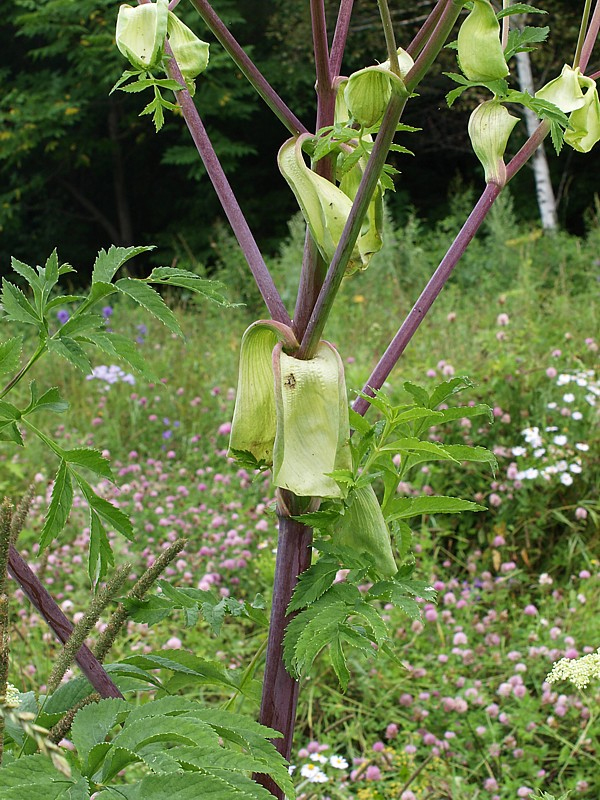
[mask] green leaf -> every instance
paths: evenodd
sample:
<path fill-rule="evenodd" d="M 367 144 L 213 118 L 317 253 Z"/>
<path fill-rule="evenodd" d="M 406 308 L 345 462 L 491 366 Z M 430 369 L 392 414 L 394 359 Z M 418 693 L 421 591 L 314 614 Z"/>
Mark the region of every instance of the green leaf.
<path fill-rule="evenodd" d="M 89 754 L 95 745 L 104 741 L 123 713 L 131 707 L 127 702 L 118 698 L 109 698 L 86 706 L 78 711 L 74 719 L 71 729 L 71 740 L 76 748 L 86 773 L 85 765 Z"/>
<path fill-rule="evenodd" d="M 153 596 L 147 599 L 141 600 L 131 597 L 123 598 L 121 601 L 126 608 L 129 618 L 138 623 L 145 623 L 151 626 L 159 622 L 169 616 L 176 608 L 174 603 L 165 598 Z"/>
<path fill-rule="evenodd" d="M 183 333 L 173 313 L 164 302 L 159 294 L 144 282 L 129 278 L 124 278 L 117 281 L 115 285 L 122 293 L 130 297 L 160 320 L 169 330 L 183 338 Z"/>
<path fill-rule="evenodd" d="M 0 441 L 12 442 L 20 446 L 25 446 L 19 429 L 16 423 L 11 421 L 0 421 Z"/>
<path fill-rule="evenodd" d="M 388 443 L 381 448 L 381 452 L 403 453 L 410 454 L 414 453 L 431 455 L 434 460 L 456 460 L 443 446 L 434 442 L 423 441 L 415 437 L 406 437 Z"/>
<path fill-rule="evenodd" d="M 165 650 L 157 654 L 153 653 L 126 657 L 119 663 L 130 664 L 145 669 L 168 669 L 176 673 L 187 675 L 201 683 L 225 686 L 229 688 L 239 688 L 235 674 L 225 668 L 220 664 L 200 658 L 186 651 L 178 650 Z"/>
<path fill-rule="evenodd" d="M 458 376 L 448 381 L 442 383 L 436 386 L 429 399 L 429 406 L 434 409 L 448 398 L 462 391 L 467 388 L 472 388 L 475 384 L 466 376 Z"/>
<path fill-rule="evenodd" d="M 39 327 L 42 321 L 39 315 L 20 289 L 15 286 L 4 278 L 2 279 L 2 294 L 1 298 L 2 306 L 6 319 L 32 325 Z"/>
<path fill-rule="evenodd" d="M 155 246 L 116 247 L 113 244 L 108 251 L 100 250 L 95 260 L 92 275 L 92 283 L 101 282 L 110 284 L 115 274 L 125 263 L 141 253 L 153 250 Z"/>
<path fill-rule="evenodd" d="M 287 615 L 313 603 L 321 597 L 333 584 L 340 567 L 338 561 L 329 558 L 323 557 L 300 575 L 287 610 Z"/>
<path fill-rule="evenodd" d="M 69 517 L 73 501 L 72 475 L 66 460 L 61 461 L 54 483 L 51 499 L 40 536 L 40 550 L 44 550 L 63 529 Z"/>
<path fill-rule="evenodd" d="M 110 544 L 107 533 L 101 520 L 96 512 L 90 507 L 90 540 L 88 560 L 88 573 L 92 586 L 96 586 L 106 576 L 109 566 L 114 566 L 114 556 Z"/>
<path fill-rule="evenodd" d="M 92 373 L 92 368 L 89 359 L 80 345 L 75 339 L 58 336 L 60 337 L 48 339 L 48 350 L 59 355 L 67 360 L 79 369 L 85 374 Z"/>
<path fill-rule="evenodd" d="M 77 465 L 91 471 L 100 476 L 108 479 L 114 482 L 114 476 L 108 459 L 103 456 L 100 451 L 90 448 L 77 448 L 68 450 L 62 450 L 62 456 L 68 463 Z"/>
<path fill-rule="evenodd" d="M 6 420 L 18 420 L 22 417 L 22 412 L 13 404 L 9 402 L 4 400 L 0 400 L 0 416 Z"/>
<path fill-rule="evenodd" d="M 102 328 L 104 321 L 101 315 L 89 313 L 84 313 L 80 315 L 73 316 L 65 323 L 61 326 L 60 333 L 61 337 L 68 336 L 72 337 L 95 329 Z"/>
<path fill-rule="evenodd" d="M 49 758 L 41 754 L 20 757 L 3 767 L 1 773 L 0 800 L 64 800 L 89 800 L 89 787 L 86 780 L 72 768 L 72 776 L 68 777 L 56 769 Z"/>
<path fill-rule="evenodd" d="M 499 11 L 496 15 L 497 19 L 501 19 L 506 16 L 513 14 L 525 14 L 529 13 L 546 14 L 549 12 L 530 5 L 522 3 L 516 3 L 508 7 Z"/>
<path fill-rule="evenodd" d="M 240 304 L 231 303 L 223 293 L 226 288 L 222 282 L 203 278 L 190 271 L 179 268 L 165 267 L 159 267 L 154 269 L 150 275 L 146 280 L 149 283 L 157 283 L 182 287 L 201 295 L 223 307 L 236 307 Z"/>
<path fill-rule="evenodd" d="M 56 413 L 62 413 L 68 410 L 70 404 L 61 398 L 58 387 L 53 387 L 44 392 L 41 396 L 37 396 L 37 385 L 35 381 L 30 382 L 30 392 L 31 398 L 28 407 L 23 411 L 23 415 L 32 413 L 39 410 L 46 411 L 50 411 Z"/>
<path fill-rule="evenodd" d="M 303 676 L 309 672 L 316 657 L 338 634 L 339 626 L 345 622 L 352 610 L 344 600 L 332 600 L 326 595 L 306 610 L 301 612 L 288 624 L 284 638 L 283 658 L 287 669 L 297 677 Z"/>
<path fill-rule="evenodd" d="M 24 278 L 34 291 L 41 292 L 42 284 L 38 275 L 34 269 L 14 257 L 11 257 L 11 266 L 14 272 L 20 275 Z"/>
<path fill-rule="evenodd" d="M 442 496 L 421 496 L 414 498 L 397 498 L 390 502 L 386 514 L 386 520 L 404 519 L 425 514 L 430 515 L 445 513 L 459 513 L 463 511 L 481 511 L 487 508 L 476 503 L 458 498 Z"/>
<path fill-rule="evenodd" d="M 424 388 L 408 381 L 403 383 L 404 390 L 412 396 L 418 406 L 427 407 L 431 407 L 429 395 Z"/>
<path fill-rule="evenodd" d="M 203 774 L 196 772 L 187 772 L 182 774 L 149 776 L 143 779 L 139 785 L 137 800 L 165 800 L 169 798 L 176 800 L 222 800 L 260 800 L 264 799 L 264 793 L 258 785 L 254 783 L 255 789 L 240 790 L 224 779 L 213 775 Z"/>
<path fill-rule="evenodd" d="M 327 530 L 339 519 L 342 508 L 342 507 L 321 510 L 298 515 L 292 518 L 300 522 L 306 525 L 321 530 Z"/>
<path fill-rule="evenodd" d="M 20 337 L 14 337 L 0 344 L 0 376 L 15 371 L 19 366 L 22 347 L 22 341 Z"/>
<path fill-rule="evenodd" d="M 499 466 L 497 460 L 493 453 L 484 447 L 474 447 L 463 445 L 446 445 L 445 448 L 447 452 L 459 461 L 463 461 L 485 463 L 489 464 L 492 470 L 494 476 Z"/>
<path fill-rule="evenodd" d="M 530 52 L 535 49 L 535 45 L 546 41 L 550 31 L 550 27 L 531 27 L 527 26 L 522 29 L 513 29 L 509 31 L 505 53 L 505 57 L 507 61 L 519 52 Z M 514 6 L 509 9 L 512 14 Z"/>
<path fill-rule="evenodd" d="M 329 653 L 332 665 L 342 691 L 346 691 L 349 682 L 350 674 L 347 665 L 345 656 L 342 649 L 340 636 L 339 635 L 334 638 L 330 644 L 330 648 Z"/>
<path fill-rule="evenodd" d="M 96 494 L 90 485 L 82 476 L 75 472 L 74 476 L 91 509 L 93 509 L 103 521 L 130 541 L 133 541 L 134 537 L 133 527 L 131 521 L 127 515 L 108 501 Z"/>
<path fill-rule="evenodd" d="M 68 304 L 85 301 L 86 297 L 82 295 L 60 295 L 55 297 L 46 304 L 45 311 L 46 314 L 54 308 Z"/>

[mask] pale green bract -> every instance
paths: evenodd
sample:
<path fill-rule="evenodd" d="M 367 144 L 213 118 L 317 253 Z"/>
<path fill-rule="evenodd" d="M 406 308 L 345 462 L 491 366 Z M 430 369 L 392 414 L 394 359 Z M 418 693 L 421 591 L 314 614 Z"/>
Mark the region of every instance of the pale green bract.
<path fill-rule="evenodd" d="M 503 158 L 510 135 L 519 118 L 512 116 L 504 106 L 496 100 L 492 100 L 483 103 L 476 108 L 471 115 L 468 126 L 468 132 L 475 154 L 484 167 L 486 183 L 493 183 L 503 187 L 506 182 L 506 168 Z"/>
<path fill-rule="evenodd" d="M 209 55 L 209 44 L 198 38 L 191 29 L 187 26 L 173 13 L 169 11 L 167 28 L 168 40 L 178 65 L 185 80 L 187 88 L 192 96 L 195 92 L 195 85 L 194 78 L 204 71 L 208 65 Z"/>
<path fill-rule="evenodd" d="M 145 70 L 151 69 L 159 64 L 162 57 L 165 38 L 167 33 L 168 15 L 168 0 L 157 0 L 157 3 L 147 3 L 136 6 L 122 5 L 119 10 L 116 28 L 116 43 L 119 50 L 130 62 L 137 69 Z"/>
<path fill-rule="evenodd" d="M 397 52 L 400 71 L 400 76 L 396 75 L 391 69 L 389 60 L 380 64 L 367 67 L 352 74 L 345 85 L 344 92 L 345 103 L 354 120 L 364 127 L 371 127 L 378 124 L 381 120 L 391 97 L 394 88 L 401 94 L 408 95 L 403 80 L 414 64 L 412 57 L 400 47 Z"/>
<path fill-rule="evenodd" d="M 509 69 L 505 59 L 500 38 L 500 27 L 493 8 L 488 0 L 474 0 L 473 9 L 462 24 L 458 34 L 458 59 L 461 70 L 470 81 L 492 81 L 504 78 L 509 74 Z"/>
<path fill-rule="evenodd" d="M 565 133 L 564 141 L 579 152 L 588 153 L 600 139 L 600 103 L 597 86 L 592 79 L 582 76 L 579 81 L 586 89 L 582 106 L 572 112 L 569 119 L 570 127 Z"/>
<path fill-rule="evenodd" d="M 571 112 L 581 108 L 584 104 L 584 96 L 580 86 L 581 73 L 579 68 L 574 69 L 568 65 L 565 64 L 561 72 L 561 75 L 551 81 L 535 93 L 535 97 L 552 103 L 565 113 Z"/>

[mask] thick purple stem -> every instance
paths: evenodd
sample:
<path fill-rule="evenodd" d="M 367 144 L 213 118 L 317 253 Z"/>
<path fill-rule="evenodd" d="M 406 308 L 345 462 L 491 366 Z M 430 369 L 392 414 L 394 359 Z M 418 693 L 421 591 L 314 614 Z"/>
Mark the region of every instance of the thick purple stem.
<path fill-rule="evenodd" d="M 299 687 L 299 683 L 290 676 L 284 666 L 282 656 L 282 644 L 286 626 L 291 618 L 286 613 L 298 576 L 310 566 L 311 556 L 312 529 L 286 516 L 280 516 L 277 554 L 273 596 L 260 717 L 261 723 L 281 732 L 284 737 L 273 742 L 281 754 L 289 760 L 291 752 Z M 255 780 L 267 789 L 279 800 L 283 800 L 284 794 L 268 775 L 255 775 Z M 295 499 L 287 493 L 286 502 L 292 503 Z"/>
<path fill-rule="evenodd" d="M 323 0 L 311 0 L 310 4 L 316 72 L 317 102 L 317 117 L 316 124 L 317 130 L 334 123 L 335 103 L 335 91 L 333 87 L 330 66 L 325 12 Z M 301 339 L 304 333 L 327 272 L 326 266 L 316 247 L 308 230 L 307 230 L 298 292 L 294 314 L 294 329 L 297 337 Z M 323 158 L 317 162 L 315 169 L 317 173 L 328 180 L 333 181 L 333 159 Z"/>
<path fill-rule="evenodd" d="M 291 320 L 266 265 L 212 145 L 199 114 L 187 89 L 181 88 L 175 95 L 191 135 L 234 233 L 250 268 L 263 299 L 273 319 L 291 326 Z M 165 42 L 165 52 L 169 57 L 166 61 L 166 69 L 169 77 L 177 81 L 180 85 L 185 86 L 185 82 L 168 42 Z"/>
<path fill-rule="evenodd" d="M 352 14 L 354 0 L 341 0 L 330 54 L 330 70 L 331 76 L 336 77 L 340 74 L 341 67 Z"/>
<path fill-rule="evenodd" d="M 363 174 L 355 199 L 302 340 L 300 349 L 297 355 L 300 358 L 311 358 L 320 339 L 360 231 L 362 223 L 377 184 L 407 98 L 394 93 L 386 111 L 372 151 Z M 406 78 L 405 82 L 408 92 L 412 92 L 426 73 L 445 42 L 462 8 L 462 3 L 449 0 L 447 7 L 443 10 L 431 36 Z"/>
<path fill-rule="evenodd" d="M 257 92 L 280 120 L 289 130 L 294 135 L 307 132 L 307 130 L 271 86 L 231 33 L 206 0 L 189 0 L 209 28 Z"/>
<path fill-rule="evenodd" d="M 34 573 L 15 548 L 11 546 L 9 554 L 9 573 L 17 581 L 28 598 L 44 618 L 59 640 L 64 644 L 69 638 L 73 630 L 73 626 Z M 101 664 L 92 653 L 87 646 L 83 645 L 76 656 L 76 661 L 87 679 L 102 698 L 124 698 Z"/>

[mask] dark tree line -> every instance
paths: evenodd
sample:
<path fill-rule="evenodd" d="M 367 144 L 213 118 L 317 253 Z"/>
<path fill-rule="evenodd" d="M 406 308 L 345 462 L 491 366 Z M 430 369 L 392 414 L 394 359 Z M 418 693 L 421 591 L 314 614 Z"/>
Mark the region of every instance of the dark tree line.
<path fill-rule="evenodd" d="M 215 224 L 222 218 L 211 187 L 180 119 L 171 114 L 157 136 L 148 116 L 138 117 L 148 98 L 109 91 L 127 66 L 114 45 L 114 29 L 119 3 L 110 0 L 14 0 L 5 9 L 0 46 L 0 270 L 7 272 L 10 254 L 37 263 L 57 244 L 62 258 L 85 270 L 99 248 L 113 244 L 158 244 L 161 263 L 177 260 L 210 262 L 214 258 Z M 296 207 L 275 165 L 275 153 L 288 134 L 258 101 L 235 66 L 216 42 L 212 47 L 209 68 L 199 81 L 196 103 L 260 244 L 271 251 L 286 232 L 286 222 Z M 466 95 L 452 111 L 445 108 L 444 95 L 452 86 L 442 72 L 455 69 L 455 52 L 447 49 L 405 120 L 424 129 L 402 141 L 415 152 L 416 158 L 402 157 L 392 210 L 399 215 L 408 205 L 433 218 L 444 213 L 449 185 L 440 182 L 440 174 L 461 175 L 465 183 L 481 181 L 477 163 L 471 152 L 466 131 L 468 114 L 478 98 Z M 279 0 L 215 0 L 214 7 L 242 44 L 249 49 L 269 80 L 310 129 L 314 124 L 314 87 L 308 3 Z M 598 154 L 584 160 L 574 153 L 559 163 L 551 157 L 554 183 L 562 192 L 561 221 L 579 233 L 583 230 L 582 216 L 597 189 Z M 540 84 L 558 73 L 574 47 L 579 13 L 568 0 L 543 2 L 560 51 L 551 36 L 549 45 L 533 57 L 534 73 Z M 383 59 L 384 48 L 375 0 L 358 0 L 344 69 L 349 72 Z M 399 43 L 407 43 L 432 4 L 431 0 L 398 0 L 393 9 Z M 536 211 L 530 176 L 525 172 L 513 190 L 524 197 L 519 210 L 535 219 Z M 203 38 L 214 41 L 195 11 L 182 2 L 177 13 Z M 327 1 L 328 17 L 333 27 L 338 4 Z M 436 187 L 436 206 L 431 208 L 431 186 Z M 576 181 L 577 193 L 569 191 Z"/>

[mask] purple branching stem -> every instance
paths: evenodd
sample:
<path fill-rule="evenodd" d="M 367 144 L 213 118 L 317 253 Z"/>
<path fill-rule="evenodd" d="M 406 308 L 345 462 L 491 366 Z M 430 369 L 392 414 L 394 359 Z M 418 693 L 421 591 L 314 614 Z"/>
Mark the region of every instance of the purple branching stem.
<path fill-rule="evenodd" d="M 477 203 L 415 304 L 405 319 L 391 343 L 369 377 L 362 390 L 363 394 L 372 395 L 373 391 L 381 388 L 452 273 L 456 265 L 481 225 L 501 191 L 501 186 L 489 183 L 486 187 Z M 532 156 L 549 131 L 549 124 L 543 121 L 506 167 L 507 181 L 511 179 Z M 353 404 L 353 410 L 363 416 L 371 404 L 365 398 L 359 396 Z"/>
<path fill-rule="evenodd" d="M 455 266 L 479 228 L 482 222 L 501 190 L 497 184 L 487 184 L 486 188 L 461 230 L 423 291 L 375 368 L 363 389 L 363 393 L 372 395 L 374 389 L 379 389 L 387 378 L 450 276 Z M 364 397 L 358 397 L 352 408 L 363 416 L 370 404 Z"/>
<path fill-rule="evenodd" d="M 274 113 L 293 135 L 309 132 L 302 123 L 293 113 L 265 78 L 206 0 L 190 0 L 192 5 L 244 75 Z"/>
<path fill-rule="evenodd" d="M 9 571 L 11 575 L 19 584 L 26 595 L 45 620 L 57 637 L 63 644 L 67 642 L 73 630 L 73 626 L 49 593 L 15 548 L 11 545 L 9 555 Z M 101 664 L 84 644 L 79 650 L 75 660 L 90 683 L 102 698 L 124 698 L 121 693 Z"/>
<path fill-rule="evenodd" d="M 317 131 L 324 126 L 333 123 L 335 100 L 330 71 L 326 21 L 323 0 L 310 0 L 310 6 L 313 36 L 313 42 L 316 72 L 318 102 L 316 127 Z"/>
<path fill-rule="evenodd" d="M 393 93 L 386 111 L 372 151 L 365 169 L 351 210 L 302 340 L 297 358 L 310 358 L 317 347 L 360 231 L 363 220 L 374 192 L 396 130 L 397 126 L 408 96 Z M 462 8 L 462 3 L 451 0 L 441 14 L 434 31 L 406 78 L 405 82 L 408 92 L 412 92 L 429 68 L 442 47 Z"/>
<path fill-rule="evenodd" d="M 243 213 L 232 190 L 193 101 L 187 89 L 183 88 L 175 93 L 177 101 L 196 147 L 242 251 L 247 261 L 263 299 L 273 319 L 291 325 L 290 317 L 276 288 Z M 166 61 L 167 74 L 184 88 L 185 82 L 169 44 L 165 42 L 165 52 L 169 57 Z"/>
<path fill-rule="evenodd" d="M 414 58 L 420 53 L 438 22 L 441 14 L 444 8 L 447 4 L 449 0 L 439 0 L 430 13 L 422 26 L 405 50 Z"/>
<path fill-rule="evenodd" d="M 278 503 L 280 516 L 276 566 L 271 614 L 260 716 L 261 723 L 281 732 L 284 738 L 272 742 L 288 761 L 291 753 L 299 687 L 299 683 L 288 674 L 283 663 L 282 646 L 285 629 L 291 618 L 286 613 L 298 576 L 310 566 L 311 555 L 312 529 L 290 518 L 288 508 L 282 513 L 282 505 L 294 505 L 297 499 L 286 492 L 283 501 Z M 268 790 L 279 800 L 283 800 L 284 794 L 268 775 L 255 775 L 254 779 Z M 298 509 L 291 513 L 301 513 Z"/>
<path fill-rule="evenodd" d="M 344 53 L 352 14 L 354 0 L 341 0 L 339 8 L 333 40 L 330 53 L 330 72 L 332 77 L 337 77 L 340 73 Z"/>
<path fill-rule="evenodd" d="M 591 57 L 592 52 L 600 31 L 600 0 L 597 0 L 581 51 L 580 62 L 581 70 L 584 74 Z"/>
<path fill-rule="evenodd" d="M 335 91 L 331 77 L 325 13 L 323 0 L 311 0 L 310 4 L 316 72 L 317 106 L 316 128 L 332 125 L 334 121 L 335 103 Z M 302 338 L 311 313 L 326 275 L 326 267 L 307 229 L 299 286 L 294 314 L 294 330 L 298 338 Z M 333 159 L 327 157 L 319 160 L 315 166 L 315 171 L 328 180 L 333 180 Z"/>
<path fill-rule="evenodd" d="M 322 286 L 326 273 L 326 265 L 307 227 L 301 271 L 293 322 L 293 331 L 300 342 L 306 329 L 313 308 Z"/>

